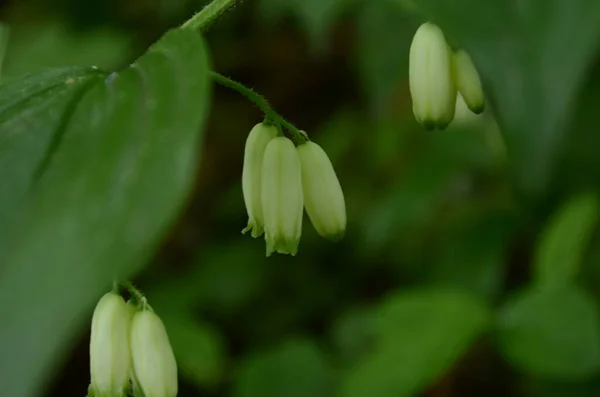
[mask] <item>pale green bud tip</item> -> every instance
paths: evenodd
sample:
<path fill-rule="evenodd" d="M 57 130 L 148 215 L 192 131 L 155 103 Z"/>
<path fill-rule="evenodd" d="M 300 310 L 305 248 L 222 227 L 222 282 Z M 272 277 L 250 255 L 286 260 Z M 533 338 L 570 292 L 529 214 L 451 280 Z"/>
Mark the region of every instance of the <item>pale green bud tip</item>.
<path fill-rule="evenodd" d="M 273 252 L 296 255 L 301 236 L 304 199 L 303 198 L 301 168 L 300 160 L 296 149 L 292 141 L 284 137 L 276 137 L 269 143 L 265 152 L 262 174 L 262 208 L 264 219 L 264 224 L 266 247 L 266 255 L 270 256 Z"/>
<path fill-rule="evenodd" d="M 478 73 L 468 53 L 463 50 L 459 50 L 454 53 L 454 70 L 457 89 L 460 93 L 468 107 L 473 113 L 478 114 L 483 113 L 485 106 L 485 98 L 480 78 Z"/>
<path fill-rule="evenodd" d="M 177 366 L 174 354 L 172 350 L 166 330 L 162 321 L 155 313 L 149 310 L 142 310 L 133 316 L 131 331 L 131 350 L 133 361 L 134 374 L 133 378 L 137 380 L 138 385 L 146 397 L 176 397 L 178 391 L 177 374 Z"/>
<path fill-rule="evenodd" d="M 457 91 L 453 76 L 452 55 L 441 29 L 436 25 L 428 22 L 421 25 L 415 34 L 410 48 L 409 65 L 409 80 L 410 90 L 413 101 L 413 111 L 417 120 L 427 129 L 444 129 L 453 120 L 455 108 L 456 95 Z"/>
<path fill-rule="evenodd" d="M 92 320 L 90 346 L 90 363 L 91 389 L 95 396 L 124 396 L 125 391 L 128 386 L 131 367 L 131 358 L 129 344 L 129 334 L 131 322 L 131 311 L 121 296 L 110 291 L 102 297 L 95 308 Z"/>
<path fill-rule="evenodd" d="M 257 238 L 261 236 L 264 232 L 264 230 L 263 226 L 254 220 L 250 218 L 248 222 L 248 225 L 242 230 L 242 234 L 245 234 L 250 231 L 253 238 Z"/>
<path fill-rule="evenodd" d="M 347 221 L 344 194 L 332 164 L 325 151 L 317 144 L 312 141 L 301 145 L 297 149 L 301 161 L 302 171 L 302 182 L 304 197 L 304 204 L 308 215 L 317 232 L 322 236 L 334 242 L 342 239 L 344 235 Z"/>
<path fill-rule="evenodd" d="M 277 130 L 274 126 L 270 126 L 263 123 L 259 123 L 253 127 L 249 134 L 245 144 L 244 161 L 242 175 L 242 185 L 245 204 L 248 214 L 249 219 L 247 227 L 241 231 L 244 234 L 251 230 L 251 236 L 255 238 L 261 236 L 264 230 L 263 225 L 263 217 L 261 205 L 262 165 L 267 144 L 277 135 Z"/>
<path fill-rule="evenodd" d="M 299 244 L 299 239 L 293 238 L 286 238 L 282 236 L 273 236 L 268 233 L 265 234 L 266 248 L 266 256 L 269 257 L 275 252 L 282 254 L 288 254 L 294 257 L 297 253 Z"/>

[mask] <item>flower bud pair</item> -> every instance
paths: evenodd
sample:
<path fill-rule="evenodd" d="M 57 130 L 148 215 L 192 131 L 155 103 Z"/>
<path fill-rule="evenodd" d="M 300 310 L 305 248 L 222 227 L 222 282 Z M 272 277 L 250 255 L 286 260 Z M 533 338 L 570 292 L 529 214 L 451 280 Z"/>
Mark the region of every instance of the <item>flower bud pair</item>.
<path fill-rule="evenodd" d="M 267 257 L 274 251 L 295 255 L 301 234 L 303 206 L 316 230 L 320 235 L 333 241 L 339 241 L 344 235 L 346 224 L 346 216 L 344 195 L 332 164 L 324 150 L 316 143 L 308 141 L 301 144 L 296 148 L 289 138 L 279 137 L 274 139 L 268 144 L 263 165 L 262 205 L 265 225 L 265 235 L 267 243 Z"/>
<path fill-rule="evenodd" d="M 132 303 L 126 303 L 121 296 L 113 292 L 109 292 L 102 297 L 95 308 L 92 320 L 90 348 L 90 359 L 91 389 L 94 397 L 125 397 L 130 387 L 130 380 L 143 392 L 145 397 L 175 397 L 177 393 L 177 365 L 163 323 L 157 315 L 146 307 L 140 311 Z"/>
<path fill-rule="evenodd" d="M 483 112 L 485 100 L 479 76 L 470 57 L 464 50 L 452 51 L 449 46 L 441 29 L 435 24 L 428 22 L 421 25 L 415 34 L 410 48 L 409 77 L 410 90 L 413 101 L 413 111 L 418 122 L 422 124 L 426 129 L 444 129 L 453 120 L 458 93 L 460 93 L 471 111 L 477 114 Z"/>

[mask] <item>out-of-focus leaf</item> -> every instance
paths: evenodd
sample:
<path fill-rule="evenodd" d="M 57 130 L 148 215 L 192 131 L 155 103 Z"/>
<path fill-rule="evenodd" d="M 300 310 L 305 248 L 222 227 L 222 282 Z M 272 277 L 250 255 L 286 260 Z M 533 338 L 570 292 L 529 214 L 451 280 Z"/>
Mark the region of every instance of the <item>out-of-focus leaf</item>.
<path fill-rule="evenodd" d="M 224 342 L 220 334 L 213 328 L 198 322 L 189 316 L 183 315 L 172 315 L 166 311 L 162 318 L 165 324 L 173 350 L 175 354 L 180 374 L 198 387 L 212 387 L 222 379 L 226 355 Z"/>
<path fill-rule="evenodd" d="M 239 367 L 234 386 L 233 396 L 238 397 L 329 397 L 334 395 L 335 380 L 334 375 L 326 359 L 317 346 L 309 339 L 291 339 L 271 350 L 267 350 L 247 358 Z"/>
<path fill-rule="evenodd" d="M 571 199 L 557 212 L 553 215 L 541 236 L 537 250 L 534 265 L 537 282 L 541 285 L 548 287 L 562 286 L 571 283 L 577 276 L 589 241 L 598 217 L 599 205 L 598 198 L 592 194 L 585 194 Z"/>
<path fill-rule="evenodd" d="M 439 252 L 431 266 L 425 269 L 426 275 L 425 279 L 428 284 L 459 288 L 472 293 L 486 300 L 492 300 L 498 297 L 502 291 L 504 283 L 508 240 L 514 224 L 514 216 L 506 211 L 475 220 L 465 219 L 465 225 L 461 224 L 458 230 L 454 229 L 449 231 Z"/>
<path fill-rule="evenodd" d="M 54 148 L 53 143 L 77 102 L 89 86 L 106 75 L 96 69 L 80 67 L 53 70 L 32 75 L 21 80 L 3 86 L 0 91 L 0 253 L 9 233 L 11 224 L 19 209 L 25 202 L 36 180 L 37 174 L 47 157 Z"/>
<path fill-rule="evenodd" d="M 498 342 L 502 352 L 513 365 L 525 372 L 541 378 L 570 381 L 586 379 L 600 370 L 600 320 L 594 301 L 584 292 L 572 286 L 559 289 L 539 289 L 527 290 L 505 304 L 499 314 L 497 328 Z"/>
<path fill-rule="evenodd" d="M 84 66 L 93 65 L 105 70 L 113 70 L 121 65 L 131 56 L 132 46 L 132 38 L 116 31 L 105 29 L 82 33 L 68 30 L 62 21 L 58 21 L 35 25 L 15 25 L 11 30 L 11 34 L 6 56 L 6 63 L 3 74 L 3 81 L 13 80 L 29 73 L 37 72 L 45 68 L 51 68 L 69 66 Z"/>
<path fill-rule="evenodd" d="M 340 363 L 345 367 L 349 366 L 358 359 L 367 354 L 375 341 L 376 331 L 376 309 L 369 307 L 362 307 L 358 308 L 354 308 L 342 314 L 336 321 L 333 326 L 331 333 L 332 340 L 337 352 L 337 357 Z"/>
<path fill-rule="evenodd" d="M 492 99 L 505 139 L 514 177 L 523 191 L 535 195 L 543 192 L 547 187 L 557 155 L 566 135 L 578 92 L 595 53 L 600 37 L 600 2 L 593 0 L 537 0 L 524 2 L 519 0 L 492 0 L 483 2 L 478 0 L 421 0 L 417 3 L 427 17 L 440 25 L 453 43 L 467 50 L 481 74 L 488 96 Z"/>
<path fill-rule="evenodd" d="M 446 371 L 463 355 L 467 352 L 472 344 L 488 327 L 490 316 L 489 309 L 479 300 L 468 295 L 450 290 L 421 290 L 403 293 L 396 293 L 381 305 L 379 316 L 379 338 L 377 350 L 345 375 L 341 396 L 346 397 L 405 397 L 413 396 Z"/>
<path fill-rule="evenodd" d="M 426 136 L 424 146 L 405 153 L 413 159 L 409 170 L 404 174 L 396 175 L 397 182 L 391 191 L 382 197 L 363 218 L 362 232 L 364 236 L 364 247 L 365 251 L 378 250 L 392 243 L 396 245 L 402 236 L 414 236 L 415 229 L 424 225 L 431 219 L 447 191 L 457 176 L 472 169 L 489 169 L 495 167 L 496 156 L 492 155 L 492 150 L 485 137 L 477 131 L 457 130 L 452 135 L 442 134 Z"/>
<path fill-rule="evenodd" d="M 263 241 L 252 239 L 246 239 L 234 246 L 230 244 L 216 247 L 200 255 L 197 261 L 197 269 L 191 280 L 197 291 L 197 297 L 201 304 L 215 307 L 221 310 L 235 310 L 250 300 L 264 289 L 267 278 L 268 262 L 264 255 L 264 245 Z"/>
<path fill-rule="evenodd" d="M 416 22 L 392 1 L 384 0 L 363 2 L 359 16 L 358 23 L 357 61 L 359 65 L 362 84 L 373 111 L 378 112 L 391 99 L 391 95 L 402 86 L 407 88 L 407 84 L 402 84 L 403 80 L 407 82 L 408 56 L 412 37 L 418 26 Z M 406 107 L 411 110 L 411 105 Z"/>
<path fill-rule="evenodd" d="M 175 217 L 192 185 L 199 137 L 209 103 L 210 84 L 207 55 L 202 38 L 194 31 L 175 30 L 168 33 L 131 67 L 92 86 L 78 104 L 72 116 L 64 123 L 62 139 L 32 197 L 24 208 L 6 249 L 0 255 L 0 317 L 4 320 L 0 332 L 0 380 L 4 394 L 16 397 L 39 396 L 43 383 L 51 373 L 53 360 L 76 332 L 94 302 L 113 281 L 129 277 L 141 268 Z"/>
<path fill-rule="evenodd" d="M 260 14 L 270 20 L 278 19 L 284 16 L 291 15 L 297 18 L 301 27 L 307 32 L 311 45 L 315 50 L 320 51 L 327 49 L 329 35 L 337 17 L 351 5 L 355 0 L 260 0 Z"/>
<path fill-rule="evenodd" d="M 524 389 L 526 390 L 527 394 L 536 397 L 596 397 L 600 388 L 600 378 L 596 377 L 589 381 L 583 382 L 562 382 L 538 380 L 529 380 L 528 384 L 525 385 Z"/>

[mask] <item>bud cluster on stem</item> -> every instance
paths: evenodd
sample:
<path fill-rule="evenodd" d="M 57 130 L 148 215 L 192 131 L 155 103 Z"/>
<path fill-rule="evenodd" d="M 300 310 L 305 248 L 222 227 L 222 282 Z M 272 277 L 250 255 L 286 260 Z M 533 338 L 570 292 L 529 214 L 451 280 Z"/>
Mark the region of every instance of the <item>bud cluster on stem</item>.
<path fill-rule="evenodd" d="M 126 302 L 120 294 L 114 291 L 105 294 L 97 304 L 92 318 L 90 348 L 90 368 L 91 382 L 89 395 L 96 397 L 127 397 L 131 391 L 135 397 L 176 397 L 178 389 L 177 366 L 167 333 L 161 320 L 154 312 L 140 292 L 135 290 L 137 296 L 142 296 L 142 302 Z"/>
<path fill-rule="evenodd" d="M 279 136 L 276 127 L 261 122 L 252 129 L 246 141 L 242 181 L 244 199 L 249 218 L 248 225 L 242 232 L 251 231 L 252 237 L 260 237 L 264 232 L 266 244 L 266 255 L 270 256 L 273 252 L 296 255 L 302 231 L 303 208 L 305 209 L 318 234 L 333 241 L 338 241 L 343 237 L 346 226 L 346 212 L 343 192 L 332 164 L 324 150 L 316 143 L 306 140 L 296 145 L 289 139 L 283 136 Z"/>
<path fill-rule="evenodd" d="M 469 109 L 476 114 L 482 113 L 485 106 L 485 98 L 481 82 L 477 71 L 468 53 L 462 49 L 452 50 L 448 44 L 442 30 L 436 25 L 430 22 L 426 22 L 419 27 L 412 41 L 409 57 L 409 82 L 415 118 L 427 129 L 444 129 L 454 120 L 456 102 L 459 96 L 463 98 Z"/>

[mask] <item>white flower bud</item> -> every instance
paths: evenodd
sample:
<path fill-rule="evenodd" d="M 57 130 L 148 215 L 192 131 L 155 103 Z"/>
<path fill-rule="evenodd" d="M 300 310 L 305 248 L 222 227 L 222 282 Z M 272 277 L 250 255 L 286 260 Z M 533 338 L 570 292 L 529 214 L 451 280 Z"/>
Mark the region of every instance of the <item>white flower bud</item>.
<path fill-rule="evenodd" d="M 428 22 L 420 26 L 413 39 L 410 50 L 409 75 L 410 90 L 413 102 L 413 112 L 418 122 L 428 129 L 438 128 L 443 130 L 453 120 L 456 100 L 456 88 L 452 71 L 452 55 L 441 29 L 434 24 Z"/>
<path fill-rule="evenodd" d="M 251 231 L 251 236 L 256 238 L 263 234 L 264 230 L 264 224 L 261 203 L 261 179 L 262 167 L 265 150 L 267 145 L 277 134 L 277 129 L 273 126 L 269 126 L 263 123 L 258 123 L 251 131 L 246 141 L 245 148 L 242 178 L 243 195 L 249 219 L 247 227 L 241 232 L 244 233 Z"/>
<path fill-rule="evenodd" d="M 91 328 L 90 353 L 90 363 L 91 387 L 96 397 L 125 397 L 125 391 L 128 386 L 131 366 L 131 358 L 129 342 L 129 335 L 131 320 L 131 313 L 122 297 L 114 292 L 109 292 L 100 299 L 94 311 Z"/>
<path fill-rule="evenodd" d="M 473 113 L 478 114 L 483 112 L 485 105 L 485 99 L 483 90 L 479 75 L 470 57 L 466 51 L 463 50 L 459 50 L 454 53 L 454 69 L 456 86 L 468 107 Z"/>
<path fill-rule="evenodd" d="M 143 310 L 134 314 L 131 327 L 131 350 L 133 361 L 134 377 L 145 397 L 176 397 L 178 390 L 178 380 L 176 360 L 170 344 L 166 330 L 162 321 L 155 313 L 149 310 Z"/>
<path fill-rule="evenodd" d="M 270 256 L 273 252 L 295 255 L 301 235 L 303 211 L 303 198 L 300 161 L 297 150 L 290 139 L 283 137 L 275 137 L 267 146 L 264 158 L 262 174 L 262 206 L 264 221 L 266 248 L 266 255 Z"/>
<path fill-rule="evenodd" d="M 308 215 L 317 232 L 322 236 L 333 241 L 339 241 L 343 237 L 347 221 L 344 194 L 331 162 L 324 150 L 316 143 L 309 141 L 297 147 L 301 162 L 302 170 L 302 183 L 304 198 L 304 204 Z"/>

